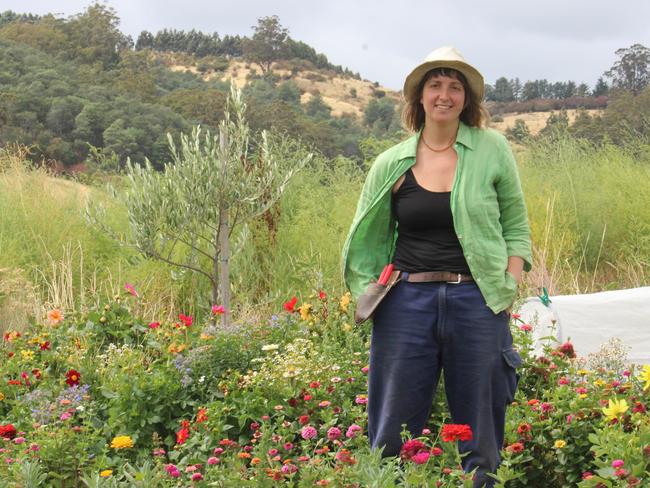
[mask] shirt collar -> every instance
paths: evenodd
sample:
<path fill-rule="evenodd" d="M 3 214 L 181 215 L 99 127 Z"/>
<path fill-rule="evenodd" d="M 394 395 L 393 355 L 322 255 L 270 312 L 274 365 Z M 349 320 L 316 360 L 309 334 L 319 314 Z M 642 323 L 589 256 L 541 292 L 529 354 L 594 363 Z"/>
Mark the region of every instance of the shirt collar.
<path fill-rule="evenodd" d="M 459 127 L 456 138 L 456 143 L 460 143 L 468 149 L 472 150 L 474 146 L 472 129 L 461 121 Z M 411 158 L 415 158 L 416 156 L 418 141 L 421 135 L 422 129 L 405 141 L 404 148 L 400 156 L 400 159 Z"/>

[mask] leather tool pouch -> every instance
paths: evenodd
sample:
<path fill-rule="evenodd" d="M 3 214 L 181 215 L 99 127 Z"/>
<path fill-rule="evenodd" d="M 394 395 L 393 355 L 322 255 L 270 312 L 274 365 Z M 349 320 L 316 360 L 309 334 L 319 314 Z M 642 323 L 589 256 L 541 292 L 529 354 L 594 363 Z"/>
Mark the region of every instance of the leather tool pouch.
<path fill-rule="evenodd" d="M 393 286 L 400 281 L 401 272 L 396 270 L 391 273 L 386 285 L 383 285 L 376 282 L 371 282 L 364 293 L 358 299 L 355 312 L 355 322 L 358 326 L 372 317 L 377 307 L 388 293 Z"/>

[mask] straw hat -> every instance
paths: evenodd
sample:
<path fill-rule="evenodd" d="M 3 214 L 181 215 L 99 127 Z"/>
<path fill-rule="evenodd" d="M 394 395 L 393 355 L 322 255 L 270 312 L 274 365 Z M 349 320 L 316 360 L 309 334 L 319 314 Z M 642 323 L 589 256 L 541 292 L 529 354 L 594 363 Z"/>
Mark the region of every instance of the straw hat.
<path fill-rule="evenodd" d="M 455 47 L 449 46 L 445 46 L 436 49 L 427 56 L 422 64 L 418 65 L 407 77 L 404 84 L 403 93 L 406 100 L 411 100 L 417 95 L 416 91 L 423 76 L 431 69 L 442 67 L 452 68 L 462 73 L 465 77 L 471 90 L 478 101 L 482 101 L 484 94 L 484 79 L 480 72 L 475 68 L 466 62 L 463 56 Z"/>

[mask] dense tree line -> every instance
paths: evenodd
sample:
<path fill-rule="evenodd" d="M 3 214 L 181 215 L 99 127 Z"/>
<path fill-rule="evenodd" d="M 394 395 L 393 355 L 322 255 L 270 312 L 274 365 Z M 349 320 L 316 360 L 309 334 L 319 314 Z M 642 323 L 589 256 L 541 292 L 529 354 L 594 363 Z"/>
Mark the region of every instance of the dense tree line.
<path fill-rule="evenodd" d="M 141 35 L 136 44 L 118 30 L 119 20 L 114 10 L 97 2 L 78 15 L 63 19 L 51 15 L 37 16 L 7 12 L 0 14 L 0 144 L 17 142 L 30 146 L 35 160 L 50 159 L 69 165 L 86 161 L 90 157 L 106 156 L 112 167 L 120 167 L 128 157 L 138 161 L 148 158 L 159 168 L 168 160 L 166 132 L 176 137 L 196 123 L 215 129 L 223 116 L 228 86 L 214 78 L 208 82 L 193 74 L 169 71 L 152 51 L 156 49 L 209 53 L 218 46 L 220 60 L 238 53 L 263 67 L 264 75 L 251 77 L 245 91 L 249 108 L 247 117 L 254 129 L 276 129 L 300 138 L 330 158 L 341 154 L 364 162 L 372 152 L 370 141 L 396 139 L 401 132 L 396 103 L 377 89 L 360 120 L 353 116 L 333 117 L 330 109 L 318 92 L 310 94 L 307 103 L 300 103 L 306 96 L 294 82 L 277 77 L 270 68 L 274 59 L 303 59 L 318 67 L 331 69 L 327 58 L 304 43 L 292 40 L 275 17 L 260 18 L 251 38 L 223 37 L 196 32 L 164 31 L 158 35 Z M 581 118 L 574 126 L 594 140 L 622 141 L 630 134 L 648 134 L 647 104 L 650 58 L 647 47 L 635 45 L 618 51 L 619 61 L 603 76 L 612 82 L 608 86 L 602 78 L 591 91 L 572 82 L 552 83 L 542 80 L 523 83 L 502 78 L 489 91 L 491 99 L 499 98 L 503 103 L 555 104 L 555 97 L 573 95 L 562 102 L 574 100 L 577 106 L 586 106 L 587 101 L 605 104 L 606 98 L 592 96 L 608 88 L 611 99 L 603 118 Z"/>
<path fill-rule="evenodd" d="M 496 80 L 494 85 L 486 85 L 486 98 L 488 101 L 503 102 L 511 102 L 515 101 L 522 102 L 539 99 L 555 99 L 560 100 L 572 98 L 599 97 L 607 94 L 609 90 L 609 86 L 601 76 L 593 89 L 590 89 L 586 83 L 577 84 L 573 81 L 559 82 L 550 82 L 546 79 L 527 81 L 523 84 L 518 78 L 512 79 L 508 79 L 505 77 L 501 77 Z"/>
<path fill-rule="evenodd" d="M 223 116 L 228 85 L 218 81 L 205 81 L 195 75 L 170 71 L 146 47 L 191 52 L 195 54 L 216 52 L 221 56 L 242 55 L 242 38 L 209 36 L 197 32 L 163 31 L 156 36 L 141 35 L 136 46 L 118 30 L 119 19 L 112 9 L 101 4 L 94 4 L 80 14 L 64 19 L 50 15 L 34 16 L 6 12 L 0 15 L 0 144 L 17 142 L 30 146 L 35 160 L 55 160 L 67 165 L 83 162 L 92 156 L 102 155 L 116 167 L 122 166 L 128 157 L 141 162 L 146 156 L 158 168 L 168 160 L 166 133 L 179 134 L 197 123 L 215 129 Z M 268 128 L 289 132 L 331 157 L 341 154 L 360 159 L 359 140 L 370 134 L 385 134 L 396 114 L 394 102 L 366 124 L 353 117 L 334 118 L 321 97 L 316 93 L 307 104 L 301 104 L 302 91 L 292 81 L 284 81 L 269 73 L 251 80 L 246 90 L 249 109 L 248 118 L 255 129 Z M 329 67 L 328 59 L 306 44 L 286 38 L 282 47 L 285 56 L 307 60 L 321 67 Z M 209 51 L 217 47 L 222 51 Z"/>
<path fill-rule="evenodd" d="M 258 18 L 258 24 L 253 27 L 254 33 L 251 38 L 243 36 L 231 36 L 227 35 L 221 38 L 217 32 L 206 34 L 196 30 L 186 31 L 171 29 L 164 29 L 154 34 L 142 30 L 135 44 L 135 50 L 151 49 L 156 51 L 185 53 L 200 57 L 213 56 L 231 58 L 243 57 L 254 62 L 259 62 L 265 72 L 270 70 L 270 65 L 273 61 L 298 59 L 310 62 L 317 68 L 331 70 L 340 74 L 360 79 L 360 75 L 340 66 L 330 63 L 327 57 L 302 41 L 297 41 L 291 38 L 287 29 L 282 27 L 277 16 Z"/>

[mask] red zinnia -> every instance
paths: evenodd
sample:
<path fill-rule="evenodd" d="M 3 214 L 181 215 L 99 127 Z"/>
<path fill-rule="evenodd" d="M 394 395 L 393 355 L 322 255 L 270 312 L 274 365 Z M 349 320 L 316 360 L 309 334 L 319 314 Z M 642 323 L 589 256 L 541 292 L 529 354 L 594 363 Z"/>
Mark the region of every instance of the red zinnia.
<path fill-rule="evenodd" d="M 156 329 L 160 327 L 161 323 L 157 321 L 155 321 L 148 324 L 148 328 L 152 329 Z"/>
<path fill-rule="evenodd" d="M 442 427 L 441 437 L 444 442 L 451 442 L 459 440 L 463 441 L 467 441 L 471 440 L 473 436 L 472 431 L 469 425 L 463 424 L 447 424 Z"/>
<path fill-rule="evenodd" d="M 295 311 L 295 306 L 297 302 L 297 297 L 294 296 L 290 301 L 284 303 L 283 308 L 289 312 L 294 313 Z"/>
<path fill-rule="evenodd" d="M 183 314 L 179 314 L 179 319 L 186 327 L 190 327 L 192 325 L 193 321 L 193 317 L 191 316 L 187 316 Z"/>
<path fill-rule="evenodd" d="M 521 452 L 525 449 L 523 443 L 519 442 L 516 442 L 506 447 L 506 451 L 516 454 Z"/>
<path fill-rule="evenodd" d="M 424 443 L 416 439 L 406 441 L 402 446 L 400 453 L 400 458 L 403 460 L 409 460 L 419 452 L 427 449 Z"/>
<path fill-rule="evenodd" d="M 564 354 L 569 358 L 575 358 L 576 354 L 572 343 L 567 341 L 558 348 L 558 351 Z"/>
<path fill-rule="evenodd" d="M 49 350 L 50 348 L 50 342 L 48 341 L 46 341 L 39 344 L 40 350 Z"/>
<path fill-rule="evenodd" d="M 532 426 L 528 423 L 523 423 L 519 425 L 517 430 L 520 435 L 522 435 L 532 430 Z"/>
<path fill-rule="evenodd" d="M 176 443 L 179 445 L 183 444 L 189 437 L 190 435 L 189 425 L 189 421 L 185 420 L 181 423 L 182 427 L 176 434 Z"/>
<path fill-rule="evenodd" d="M 327 297 L 326 293 L 325 292 L 321 290 L 319 293 L 319 297 L 321 300 L 325 300 Z"/>
<path fill-rule="evenodd" d="M 80 373 L 74 369 L 70 369 L 66 374 L 66 382 L 70 387 L 74 386 L 79 385 L 80 381 Z"/>
<path fill-rule="evenodd" d="M 13 439 L 16 435 L 16 431 L 15 427 L 11 424 L 8 424 L 4 425 L 0 425 L 0 438 L 3 438 L 9 440 Z"/>

